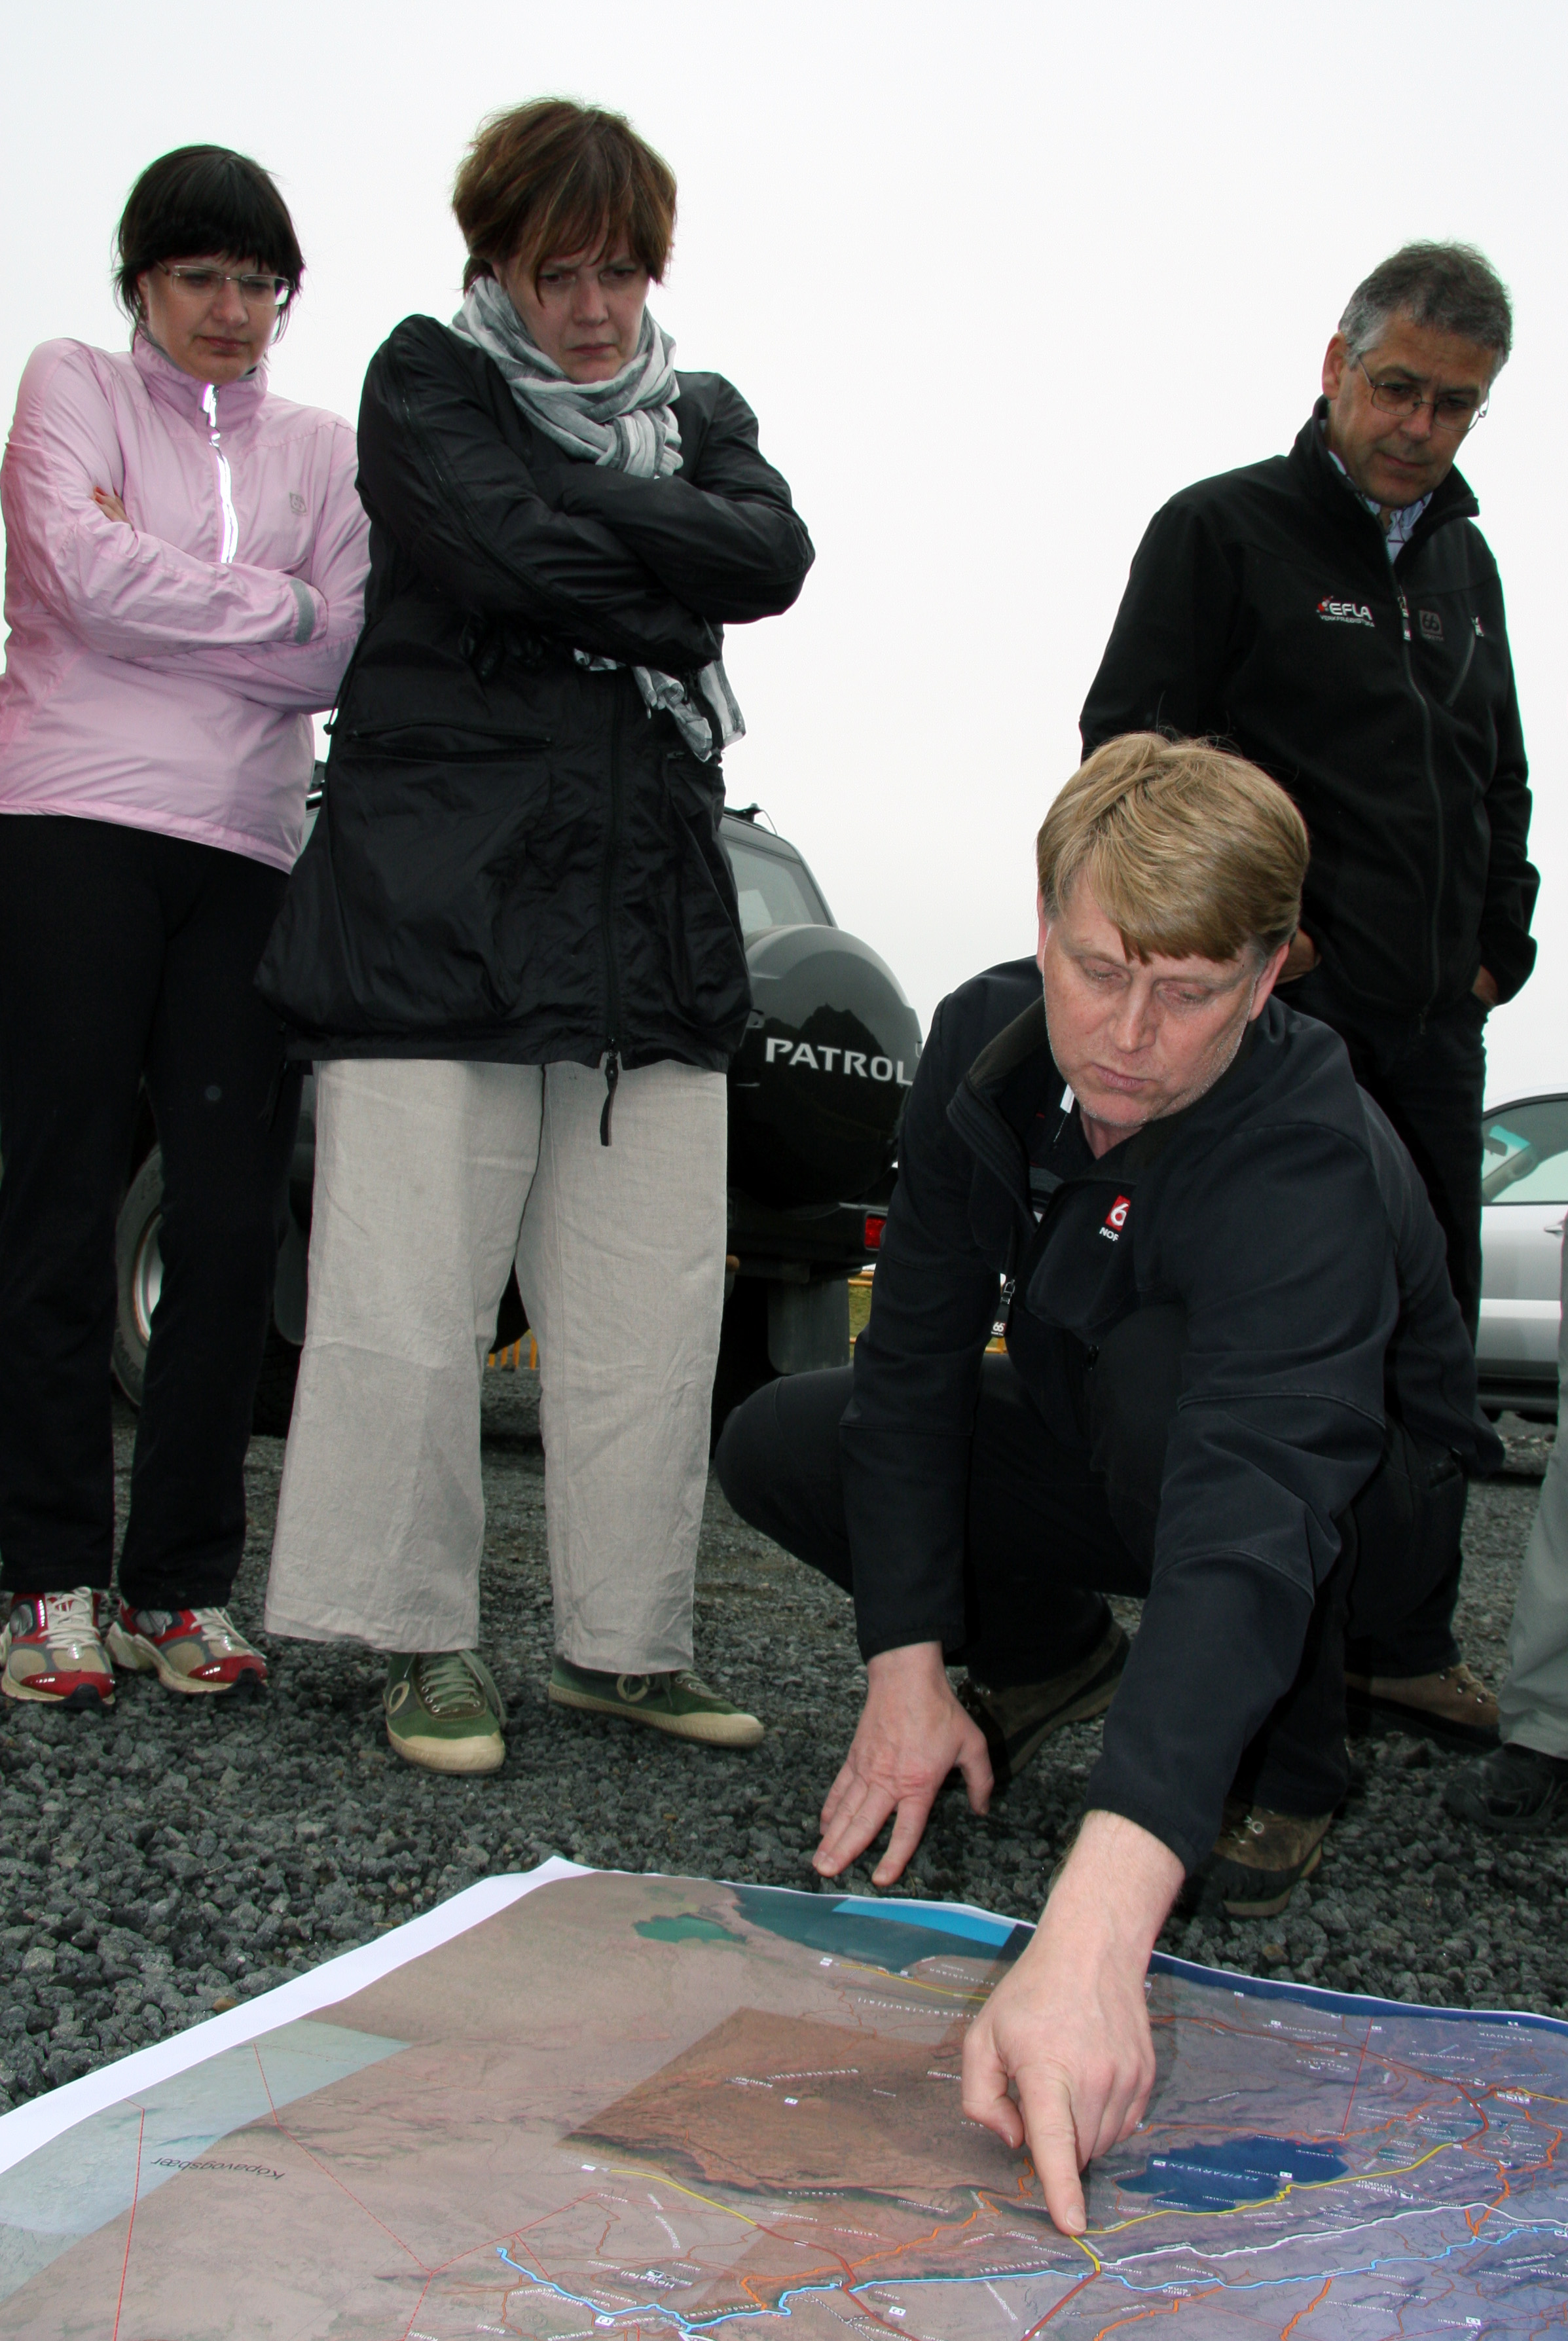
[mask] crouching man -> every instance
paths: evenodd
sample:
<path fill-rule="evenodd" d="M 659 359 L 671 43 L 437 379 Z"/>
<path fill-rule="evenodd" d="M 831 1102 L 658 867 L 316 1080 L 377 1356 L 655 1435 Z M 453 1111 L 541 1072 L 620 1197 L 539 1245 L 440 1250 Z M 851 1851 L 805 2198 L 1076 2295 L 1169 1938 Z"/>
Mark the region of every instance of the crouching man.
<path fill-rule="evenodd" d="M 877 1883 L 901 1875 L 949 1769 L 961 1769 L 975 1810 L 1061 1722 L 1108 1709 L 1084 1819 L 1031 1943 L 972 2027 L 964 2057 L 964 2111 L 1034 2155 L 1053 2218 L 1069 2232 L 1085 2224 L 1081 2168 L 1136 2127 L 1155 2072 L 1143 1985 L 1150 1950 L 1186 1876 L 1234 1911 L 1273 1912 L 1312 1868 L 1346 1782 L 1343 1634 L 1404 1628 L 1442 1644 L 1456 1595 L 1466 1470 L 1496 1469 L 1502 1450 L 1476 1410 L 1473 1356 L 1446 1278 L 1443 1240 L 1410 1157 L 1355 1081 L 1341 1039 L 1271 996 L 1297 922 L 1308 838 L 1291 800 L 1256 768 L 1206 746 L 1138 733 L 1102 746 L 1058 796 L 1038 837 L 1039 960 L 991 969 L 941 1004 L 907 1107 L 897 1189 L 854 1369 L 776 1381 L 732 1416 L 717 1456 L 722 1484 L 741 1514 L 853 1592 L 869 1687 L 859 1728 L 824 1807 L 817 1870 L 835 1876 L 894 1818 Z M 1130 1652 L 1105 1595 L 1144 1597 Z M 986 1353 L 1000 1313 L 1007 1350 Z"/>

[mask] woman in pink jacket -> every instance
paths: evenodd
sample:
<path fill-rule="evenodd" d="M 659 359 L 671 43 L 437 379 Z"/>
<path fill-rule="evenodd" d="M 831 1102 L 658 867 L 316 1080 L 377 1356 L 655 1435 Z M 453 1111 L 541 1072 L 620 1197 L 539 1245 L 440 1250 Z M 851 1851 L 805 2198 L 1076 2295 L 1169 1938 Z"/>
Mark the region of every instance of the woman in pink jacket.
<path fill-rule="evenodd" d="M 206 145 L 165 154 L 135 183 L 119 226 L 118 294 L 134 324 L 128 355 L 55 340 L 28 361 L 0 480 L 6 542 L 7 663 L 0 685 L 0 1688 L 6 1697 L 89 1708 L 113 1702 L 112 1659 L 190 1694 L 255 1687 L 265 1667 L 225 1614 L 245 1529 L 242 1468 L 270 1302 L 299 1086 L 252 978 L 301 842 L 315 712 L 331 707 L 362 621 L 367 534 L 349 424 L 270 393 L 265 357 L 299 290 L 304 264 L 287 209 L 269 176 L 247 157 Z M 155 1116 L 164 1164 L 163 1288 L 153 1322 L 116 1604 L 110 1598 L 115 1521 L 108 1363 L 115 1309 L 114 1226 L 144 1076 Z"/>

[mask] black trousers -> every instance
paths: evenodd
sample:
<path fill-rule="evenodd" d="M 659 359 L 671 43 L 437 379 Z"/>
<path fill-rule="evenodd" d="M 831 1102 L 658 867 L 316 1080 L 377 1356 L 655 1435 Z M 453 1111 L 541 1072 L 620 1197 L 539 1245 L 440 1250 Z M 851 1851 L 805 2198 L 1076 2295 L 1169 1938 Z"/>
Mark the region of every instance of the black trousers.
<path fill-rule="evenodd" d="M 1149 1587 L 1168 1431 L 1179 1392 L 1186 1328 L 1180 1310 L 1154 1307 L 1123 1322 L 1103 1347 L 1086 1386 L 1087 1442 L 1079 1449 L 1054 1441 L 1007 1357 L 985 1356 L 971 1456 L 965 1546 L 966 1643 L 948 1656 L 993 1689 L 1048 1679 L 1083 1659 L 1108 1625 L 1107 1594 L 1144 1595 Z M 1447 1628 L 1456 1594 L 1465 1482 L 1453 1457 L 1425 1449 L 1393 1424 L 1379 1469 L 1342 1525 L 1343 1556 L 1317 1599 L 1296 1679 L 1245 1752 L 1235 1792 L 1273 1810 L 1315 1815 L 1333 1808 L 1346 1788 L 1344 1655 L 1347 1630 L 1373 1651 L 1402 1638 L 1443 1665 L 1453 1649 Z M 845 1526 L 838 1431 L 852 1388 L 853 1368 L 774 1380 L 730 1415 L 714 1459 L 724 1492 L 743 1518 L 851 1592 L 854 1566 Z"/>
<path fill-rule="evenodd" d="M 1384 1111 L 1412 1155 L 1444 1236 L 1450 1280 L 1469 1335 L 1473 1341 L 1478 1329 L 1482 1278 L 1482 1122 L 1485 1076 L 1484 1004 L 1473 996 L 1437 1011 L 1423 1022 L 1381 1017 L 1345 999 L 1318 969 L 1281 991 L 1283 1002 L 1330 1025 L 1344 1041 L 1356 1079 Z"/>
<path fill-rule="evenodd" d="M 0 1582 L 15 1592 L 109 1586 L 115 1529 L 109 1361 L 116 1304 L 114 1237 L 141 1081 L 145 1074 L 164 1159 L 163 1285 L 153 1323 L 119 1583 L 123 1598 L 139 1609 L 221 1605 L 228 1599 L 245 1540 L 244 1459 L 276 1264 L 300 1082 L 283 1064 L 283 1031 L 251 981 L 286 884 L 285 874 L 241 855 L 124 826 L 69 817 L 0 817 Z"/>

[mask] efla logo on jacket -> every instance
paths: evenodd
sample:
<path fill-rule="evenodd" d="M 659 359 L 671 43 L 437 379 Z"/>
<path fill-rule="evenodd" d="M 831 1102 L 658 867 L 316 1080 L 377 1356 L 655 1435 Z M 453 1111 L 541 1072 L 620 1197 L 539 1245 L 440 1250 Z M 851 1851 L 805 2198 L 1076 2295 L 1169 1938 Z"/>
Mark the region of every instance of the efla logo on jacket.
<path fill-rule="evenodd" d="M 1316 613 L 1321 621 L 1374 627 L 1374 621 L 1368 604 L 1326 598 L 1316 604 Z"/>

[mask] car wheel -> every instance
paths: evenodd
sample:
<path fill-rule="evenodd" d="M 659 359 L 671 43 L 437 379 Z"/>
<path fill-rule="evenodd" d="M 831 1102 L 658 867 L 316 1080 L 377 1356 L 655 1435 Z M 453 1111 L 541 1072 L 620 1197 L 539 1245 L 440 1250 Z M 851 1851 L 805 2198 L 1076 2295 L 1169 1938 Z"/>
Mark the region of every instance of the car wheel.
<path fill-rule="evenodd" d="M 114 1378 L 129 1401 L 139 1409 L 142 1403 L 152 1319 L 161 1290 L 163 1269 L 160 1241 L 162 1217 L 162 1152 L 155 1147 L 145 1161 L 128 1190 L 116 1223 L 116 1319 L 111 1359 Z M 251 1416 L 253 1434 L 285 1437 L 288 1429 L 301 1352 L 270 1321 Z"/>
<path fill-rule="evenodd" d="M 161 1289 L 163 1267 L 159 1240 L 162 1218 L 162 1175 L 160 1150 L 154 1148 L 133 1180 L 118 1215 L 115 1238 L 117 1303 L 112 1357 L 113 1376 L 131 1404 L 141 1407 L 152 1317 Z"/>

